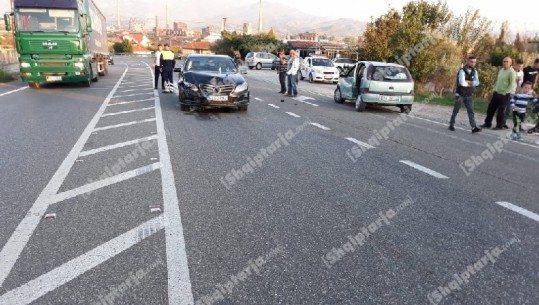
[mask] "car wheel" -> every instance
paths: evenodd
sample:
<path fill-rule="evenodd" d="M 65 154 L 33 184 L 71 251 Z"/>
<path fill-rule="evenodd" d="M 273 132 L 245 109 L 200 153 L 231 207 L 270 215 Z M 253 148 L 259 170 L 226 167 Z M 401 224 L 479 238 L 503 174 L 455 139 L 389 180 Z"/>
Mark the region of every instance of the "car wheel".
<path fill-rule="evenodd" d="M 256 69 L 259 70 L 261 70 L 262 66 L 262 64 L 261 63 L 257 63 L 256 65 Z"/>
<path fill-rule="evenodd" d="M 345 101 L 342 97 L 341 91 L 339 87 L 338 86 L 335 90 L 334 95 L 334 101 L 337 103 L 343 103 Z"/>
<path fill-rule="evenodd" d="M 247 111 L 248 110 L 248 106 L 238 106 L 238 111 Z"/>
<path fill-rule="evenodd" d="M 304 80 L 304 77 L 301 71 L 299 73 L 301 81 L 302 80 Z"/>
<path fill-rule="evenodd" d="M 412 106 L 413 105 L 405 105 L 401 106 L 401 113 L 404 113 L 409 114 L 411 112 Z"/>
<path fill-rule="evenodd" d="M 309 75 L 309 82 L 312 83 L 314 82 L 314 80 L 311 72 Z"/>
<path fill-rule="evenodd" d="M 38 82 L 29 82 L 28 84 L 30 88 L 35 89 L 39 89 L 40 87 L 40 83 Z"/>
<path fill-rule="evenodd" d="M 255 68 L 253 66 L 249 66 L 249 69 L 253 70 L 251 69 Z"/>
<path fill-rule="evenodd" d="M 357 97 L 355 104 L 355 110 L 358 112 L 363 112 L 366 108 L 366 103 L 363 101 L 362 100 L 360 96 Z"/>
<path fill-rule="evenodd" d="M 180 111 L 184 111 L 185 112 L 190 111 L 190 106 L 184 104 L 180 104 Z"/>

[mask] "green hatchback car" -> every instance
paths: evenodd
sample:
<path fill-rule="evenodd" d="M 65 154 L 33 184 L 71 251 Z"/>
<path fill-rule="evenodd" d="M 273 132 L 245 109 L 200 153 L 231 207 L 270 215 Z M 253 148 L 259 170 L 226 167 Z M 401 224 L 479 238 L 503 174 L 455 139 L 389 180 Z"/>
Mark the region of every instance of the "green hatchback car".
<path fill-rule="evenodd" d="M 361 112 L 365 110 L 367 104 L 374 104 L 388 106 L 396 106 L 400 108 L 401 112 L 408 113 L 411 111 L 415 96 L 414 91 L 414 82 L 408 69 L 404 66 L 392 63 L 377 62 L 371 61 L 360 61 L 345 75 L 340 78 L 334 93 L 334 101 L 337 103 L 342 103 L 347 100 L 354 101 L 356 111 Z"/>

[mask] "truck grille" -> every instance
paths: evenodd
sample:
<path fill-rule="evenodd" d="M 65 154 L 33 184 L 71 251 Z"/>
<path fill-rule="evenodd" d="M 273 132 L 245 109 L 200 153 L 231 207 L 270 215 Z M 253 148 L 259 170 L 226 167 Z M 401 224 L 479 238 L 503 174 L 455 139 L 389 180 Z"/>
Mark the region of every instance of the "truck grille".
<path fill-rule="evenodd" d="M 71 49 L 71 45 L 70 41 L 55 41 L 56 45 L 54 45 L 51 49 L 44 47 L 43 42 L 45 41 L 41 40 L 32 40 L 34 41 L 29 41 L 29 47 L 33 50 L 42 50 L 48 52 L 69 52 Z"/>
<path fill-rule="evenodd" d="M 44 62 L 40 63 L 40 66 L 45 67 L 65 67 L 66 65 L 65 63 L 61 62 Z"/>
<path fill-rule="evenodd" d="M 206 84 L 202 84 L 201 86 L 200 84 L 200 89 L 206 94 L 228 95 L 234 90 L 234 86 L 232 85 L 225 85 L 217 86 Z"/>

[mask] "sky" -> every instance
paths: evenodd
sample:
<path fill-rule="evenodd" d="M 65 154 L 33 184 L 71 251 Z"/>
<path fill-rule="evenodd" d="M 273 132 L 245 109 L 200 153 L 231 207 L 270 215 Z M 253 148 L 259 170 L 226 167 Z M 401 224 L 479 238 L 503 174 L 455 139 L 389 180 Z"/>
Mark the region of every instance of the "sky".
<path fill-rule="evenodd" d="M 481 16 L 493 21 L 493 30 L 498 31 L 503 20 L 507 20 L 510 25 L 510 31 L 513 35 L 517 32 L 539 33 L 539 3 L 535 0 L 524 0 L 514 1 L 519 7 L 504 9 L 490 1 L 480 0 L 473 1 L 467 0 L 451 0 L 447 2 L 450 9 L 455 15 L 463 15 L 468 8 L 479 9 Z M 348 0 L 335 0 L 329 1 L 324 4 L 316 3 L 312 0 L 262 0 L 276 2 L 300 9 L 305 12 L 316 16 L 338 18 L 346 17 L 369 22 L 371 16 L 377 17 L 387 12 L 390 6 L 399 10 L 410 0 L 376 0 L 372 1 Z M 142 14 L 146 13 L 150 16 L 140 16 L 144 18 L 153 18 L 157 9 L 164 10 L 165 3 L 168 3 L 170 14 L 177 16 L 185 12 L 192 12 L 193 18 L 184 18 L 188 20 L 197 20 L 196 16 L 205 12 L 213 13 L 219 10 L 224 5 L 231 6 L 259 4 L 259 0 L 235 0 L 231 1 L 217 0 L 196 1 L 190 0 L 120 0 L 120 7 L 127 5 L 131 8 L 135 8 Z M 116 0 L 94 0 L 100 8 L 108 12 L 116 10 Z M 9 10 L 10 0 L 0 0 L 0 12 L 5 12 Z M 433 3 L 438 1 L 426 0 Z"/>

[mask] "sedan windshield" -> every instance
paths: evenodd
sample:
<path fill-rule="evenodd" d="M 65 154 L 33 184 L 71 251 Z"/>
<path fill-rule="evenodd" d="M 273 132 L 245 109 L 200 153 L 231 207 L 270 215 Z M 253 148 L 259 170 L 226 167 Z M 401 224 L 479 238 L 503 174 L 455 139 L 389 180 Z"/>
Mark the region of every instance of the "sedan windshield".
<path fill-rule="evenodd" d="M 205 71 L 218 72 L 222 73 L 229 72 L 227 73 L 237 72 L 237 69 L 234 63 L 231 59 L 225 57 L 221 58 L 209 57 L 198 57 L 189 60 L 186 64 L 186 71 Z"/>
<path fill-rule="evenodd" d="M 334 65 L 332 61 L 328 59 L 312 59 L 312 65 L 315 66 L 320 66 L 333 67 Z"/>
<path fill-rule="evenodd" d="M 78 20 L 76 17 L 76 11 L 72 9 L 55 9 L 33 8 L 17 8 L 15 14 L 16 24 L 18 31 L 34 32 L 65 32 L 74 33 L 78 32 L 79 26 Z"/>

